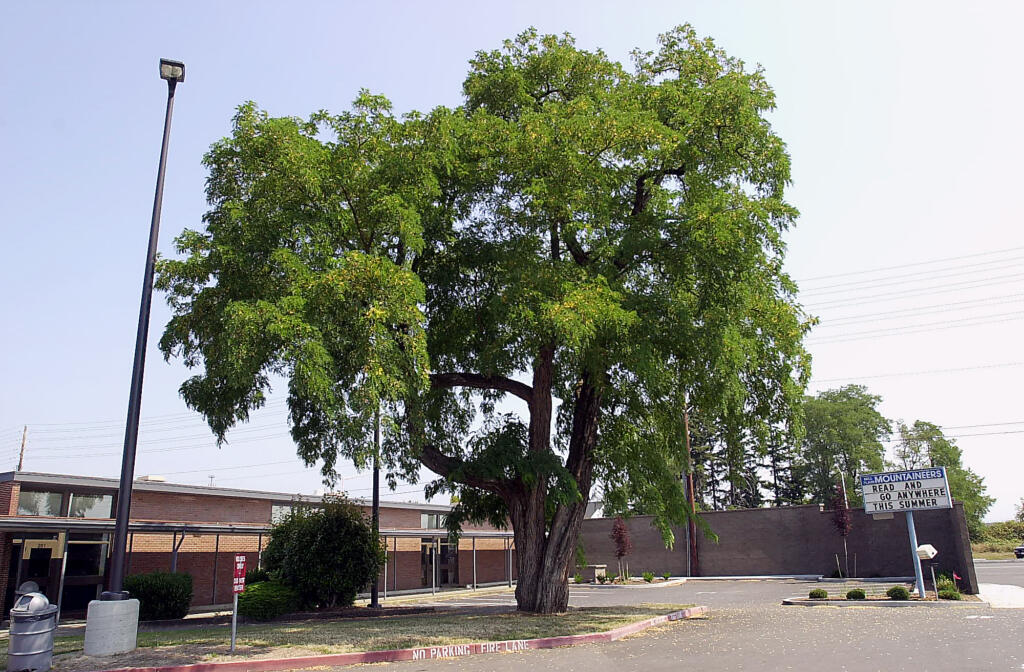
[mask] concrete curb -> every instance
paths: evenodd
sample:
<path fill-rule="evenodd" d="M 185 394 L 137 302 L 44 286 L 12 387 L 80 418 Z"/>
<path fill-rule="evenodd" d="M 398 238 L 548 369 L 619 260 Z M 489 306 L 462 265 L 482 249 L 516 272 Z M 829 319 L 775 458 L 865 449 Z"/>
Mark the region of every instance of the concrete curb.
<path fill-rule="evenodd" d="M 869 600 L 814 600 L 807 598 L 788 598 L 783 600 L 782 605 L 796 606 L 819 607 L 823 606 L 834 607 L 920 607 L 943 608 L 983 607 L 990 607 L 990 603 L 984 602 L 943 600 L 935 601 Z"/>
<path fill-rule="evenodd" d="M 747 581 L 756 580 L 760 581 L 771 580 L 793 580 L 820 581 L 823 575 L 811 574 L 793 574 L 791 575 L 758 575 L 736 576 L 710 576 L 686 577 L 686 581 L 706 581 L 710 580 L 721 581 Z"/>
<path fill-rule="evenodd" d="M 272 659 L 247 660 L 138 668 L 113 668 L 102 672 L 267 672 L 297 669 L 318 666 L 331 666 L 461 657 L 472 655 L 513 652 L 528 650 L 544 649 L 592 643 L 615 641 L 621 638 L 664 623 L 700 617 L 710 613 L 707 606 L 697 606 L 625 625 L 606 632 L 522 640 L 516 640 L 377 651 Z"/>

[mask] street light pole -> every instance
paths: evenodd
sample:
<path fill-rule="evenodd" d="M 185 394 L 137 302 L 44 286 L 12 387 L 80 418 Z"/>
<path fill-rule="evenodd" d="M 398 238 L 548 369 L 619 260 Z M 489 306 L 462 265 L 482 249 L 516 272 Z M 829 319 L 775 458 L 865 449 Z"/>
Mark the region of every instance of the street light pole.
<path fill-rule="evenodd" d="M 143 283 L 126 426 L 121 474 L 119 486 L 115 528 L 112 544 L 109 590 L 102 593 L 101 600 L 128 600 L 128 595 L 123 589 L 127 537 L 140 415 L 142 389 L 152 297 L 155 260 L 157 250 L 164 181 L 175 89 L 177 84 L 184 81 L 184 63 L 160 59 L 160 76 L 168 82 L 168 90 L 163 135 L 150 229 L 149 243 Z"/>

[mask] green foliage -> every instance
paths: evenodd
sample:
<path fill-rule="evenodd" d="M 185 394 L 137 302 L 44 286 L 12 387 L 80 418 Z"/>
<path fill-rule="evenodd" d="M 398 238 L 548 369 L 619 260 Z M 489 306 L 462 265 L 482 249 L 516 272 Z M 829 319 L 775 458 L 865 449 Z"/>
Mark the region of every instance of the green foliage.
<path fill-rule="evenodd" d="M 376 579 L 384 561 L 384 549 L 359 508 L 343 497 L 335 497 L 316 507 L 294 507 L 285 519 L 272 528 L 264 556 L 264 564 L 269 572 L 295 591 L 305 607 L 330 607 L 351 605 L 359 591 Z"/>
<path fill-rule="evenodd" d="M 959 590 L 953 578 L 946 574 L 941 574 L 936 581 L 936 587 L 940 592 L 944 590 Z"/>
<path fill-rule="evenodd" d="M 827 590 L 820 588 L 814 588 L 809 593 L 809 598 L 814 599 L 827 599 L 828 595 Z"/>
<path fill-rule="evenodd" d="M 186 573 L 151 572 L 153 573 L 129 575 L 124 578 L 124 588 L 134 598 L 140 601 L 140 620 L 180 619 L 187 615 L 192 601 L 192 589 L 193 581 L 191 575 Z"/>
<path fill-rule="evenodd" d="M 896 462 L 891 466 L 906 470 L 930 466 L 945 466 L 951 495 L 955 499 L 963 503 L 969 532 L 972 539 L 978 539 L 984 532 L 983 518 L 995 500 L 985 495 L 986 489 L 981 476 L 962 465 L 962 452 L 955 442 L 945 436 L 940 427 L 932 423 L 918 420 L 911 427 L 900 421 L 896 429 L 899 437 L 895 450 Z"/>
<path fill-rule="evenodd" d="M 850 589 L 846 594 L 846 599 L 851 600 L 862 600 L 866 599 L 866 592 L 862 589 Z"/>
<path fill-rule="evenodd" d="M 642 576 L 645 582 L 650 583 L 653 581 L 654 577 L 654 573 L 649 571 L 642 572 Z"/>
<path fill-rule="evenodd" d="M 609 582 L 615 583 L 619 579 L 619 575 L 614 572 L 612 572 L 607 574 L 607 578 Z"/>
<path fill-rule="evenodd" d="M 586 554 L 582 536 L 577 541 L 575 560 L 576 566 L 580 568 L 586 567 L 587 563 Z"/>
<path fill-rule="evenodd" d="M 962 596 L 959 590 L 953 589 L 940 589 L 938 592 L 939 599 L 948 600 L 955 600 L 957 601 L 962 600 Z"/>
<path fill-rule="evenodd" d="M 1006 521 L 984 524 L 977 538 L 972 535 L 973 539 L 983 542 L 993 542 L 1004 541 L 1017 545 L 1024 542 L 1024 521 Z"/>
<path fill-rule="evenodd" d="M 368 464 L 372 415 L 382 409 L 383 465 L 390 479 L 418 480 L 421 462 L 442 477 L 426 490 L 458 495 L 450 525 L 483 519 L 511 523 L 518 535 L 538 540 L 538 553 L 521 561 L 549 568 L 536 579 L 552 582 L 572 559 L 571 523 L 600 479 L 614 502 L 652 514 L 668 546 L 675 542 L 670 527 L 688 520 L 680 474 L 692 465 L 682 437 L 681 404 L 688 400 L 729 447 L 731 464 L 745 466 L 730 482 L 748 501 L 760 491 L 749 477 L 763 444 L 795 441 L 799 433 L 798 407 L 810 372 L 802 341 L 812 322 L 795 301 L 796 286 L 783 271 L 786 232 L 798 214 L 784 197 L 791 170 L 786 148 L 767 120 L 776 99 L 760 68 L 752 70 L 686 25 L 661 34 L 657 51 L 634 53 L 632 69 L 576 46 L 571 36 L 540 35 L 533 29 L 471 59 L 461 107 L 395 117 L 387 99 L 363 92 L 348 112 L 275 119 L 249 102 L 238 109 L 230 136 L 214 144 L 206 156 L 208 210 L 203 231 L 187 230 L 175 240 L 179 258 L 161 260 L 157 286 L 167 293 L 172 315 L 159 344 L 166 357 L 178 356 L 199 371 L 180 388 L 186 403 L 203 414 L 219 440 L 265 403 L 272 378 L 286 378 L 290 428 L 300 457 L 332 480 L 340 459 Z M 497 411 L 507 394 L 528 402 L 522 416 Z"/>
<path fill-rule="evenodd" d="M 253 567 L 246 571 L 245 581 L 245 585 L 248 586 L 258 583 L 269 581 L 271 580 L 270 573 L 265 569 Z"/>
<path fill-rule="evenodd" d="M 1015 518 L 1016 522 L 1024 524 L 1024 497 L 1022 497 L 1019 504 L 1017 505 L 1016 514 Z"/>
<path fill-rule="evenodd" d="M 671 573 L 669 572 L 665 572 L 662 574 L 662 578 L 667 581 L 668 580 L 671 578 Z"/>
<path fill-rule="evenodd" d="M 799 473 L 809 484 L 808 496 L 811 501 L 827 505 L 835 489 L 837 465 L 848 483 L 856 483 L 856 474 L 883 471 L 884 441 L 891 432 L 890 422 L 876 409 L 882 398 L 869 393 L 864 386 L 850 385 L 838 389 L 824 391 L 814 397 L 808 397 L 803 404 L 805 432 L 802 457 L 797 468 Z M 862 501 L 858 488 L 849 488 L 848 497 L 851 507 L 855 507 Z"/>
<path fill-rule="evenodd" d="M 574 582 L 577 584 L 582 584 L 584 581 L 583 575 L 581 573 L 577 572 L 574 576 Z"/>
<path fill-rule="evenodd" d="M 238 602 L 239 614 L 248 619 L 259 621 L 270 620 L 295 611 L 300 607 L 300 599 L 297 593 L 288 586 L 276 581 L 264 581 L 251 586 L 247 585 L 244 591 L 239 595 Z"/>
<path fill-rule="evenodd" d="M 890 588 L 886 591 L 886 595 L 892 600 L 908 600 L 910 597 L 910 593 L 905 586 L 898 585 Z"/>
<path fill-rule="evenodd" d="M 609 578 L 604 575 L 598 575 L 597 578 L 598 582 L 603 585 L 604 584 L 605 584 L 608 579 Z"/>

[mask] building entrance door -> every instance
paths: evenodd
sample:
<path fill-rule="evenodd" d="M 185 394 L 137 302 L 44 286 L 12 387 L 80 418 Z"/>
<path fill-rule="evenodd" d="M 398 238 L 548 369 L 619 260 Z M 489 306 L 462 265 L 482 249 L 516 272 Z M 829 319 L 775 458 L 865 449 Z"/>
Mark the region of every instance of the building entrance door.
<path fill-rule="evenodd" d="M 39 587 L 39 591 L 47 596 L 50 601 L 55 604 L 59 598 L 60 575 L 63 546 L 63 533 L 30 533 L 13 540 L 7 595 L 5 595 L 5 613 L 13 604 L 15 590 L 23 583 L 33 580 Z"/>
<path fill-rule="evenodd" d="M 85 611 L 90 601 L 98 598 L 103 588 L 109 548 L 108 535 L 100 533 L 71 533 L 67 545 L 67 551 L 64 566 L 64 582 L 61 600 L 61 613 Z"/>
<path fill-rule="evenodd" d="M 434 585 L 439 587 L 447 585 L 459 585 L 457 544 L 452 544 L 447 539 L 439 540 L 424 538 L 421 542 L 422 585 L 427 587 Z M 436 573 L 432 581 L 431 573 L 432 569 Z"/>

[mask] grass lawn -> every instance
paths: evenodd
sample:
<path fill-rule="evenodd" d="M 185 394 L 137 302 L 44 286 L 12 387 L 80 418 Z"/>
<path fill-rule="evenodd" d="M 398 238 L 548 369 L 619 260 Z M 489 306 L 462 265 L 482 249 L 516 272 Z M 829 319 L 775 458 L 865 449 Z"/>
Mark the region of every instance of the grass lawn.
<path fill-rule="evenodd" d="M 82 656 L 83 637 L 57 637 L 55 644 L 54 670 L 66 671 L 183 664 L 244 658 L 273 658 L 387 649 L 533 638 L 598 632 L 684 608 L 693 605 L 643 604 L 630 606 L 578 608 L 561 615 L 531 615 L 515 613 L 489 614 L 434 614 L 363 620 L 315 620 L 239 626 L 238 647 L 235 655 L 229 653 L 230 626 L 219 625 L 202 628 L 139 632 L 137 651 L 101 659 Z"/>
<path fill-rule="evenodd" d="M 1013 559 L 1017 556 L 1011 551 L 1004 552 L 994 551 L 974 551 L 972 554 L 974 558 L 993 560 L 1000 559 Z"/>

